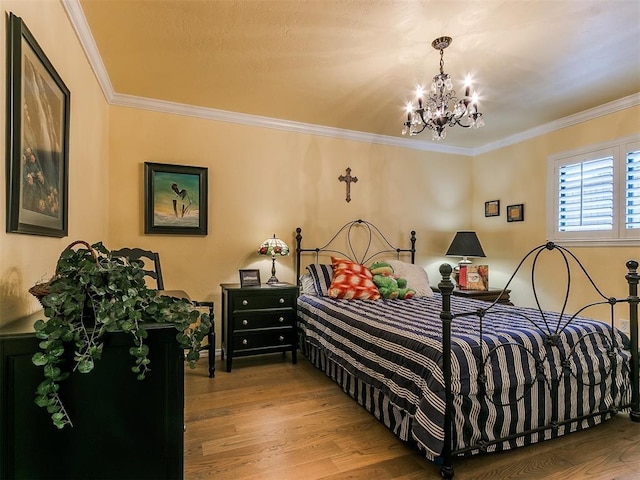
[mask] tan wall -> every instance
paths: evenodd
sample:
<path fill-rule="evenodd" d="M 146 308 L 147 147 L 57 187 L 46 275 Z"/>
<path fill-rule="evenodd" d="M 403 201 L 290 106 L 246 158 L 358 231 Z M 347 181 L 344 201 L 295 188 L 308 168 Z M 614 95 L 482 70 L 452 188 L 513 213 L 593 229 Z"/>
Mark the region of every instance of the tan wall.
<path fill-rule="evenodd" d="M 107 147 L 108 107 L 72 27 L 60 2 L 48 0 L 3 0 L 1 4 L 5 17 L 0 27 L 1 51 L 6 53 L 6 18 L 9 12 L 21 17 L 71 92 L 69 172 L 69 236 L 62 239 L 47 237 L 5 233 L 6 211 L 4 207 L 0 209 L 0 222 L 2 226 L 0 233 L 0 328 L 15 319 L 38 310 L 39 302 L 27 292 L 31 286 L 42 279 L 47 279 L 54 273 L 56 260 L 60 252 L 73 240 L 82 239 L 93 242 L 107 237 L 108 198 L 106 168 L 108 151 Z M 5 105 L 6 79 L 6 61 L 0 61 L 0 77 L 3 106 Z M 2 152 L 6 149 L 6 119 L 4 113 L 0 118 L 0 133 L 2 140 Z M 6 198 L 5 183 L 5 169 L 1 168 L 0 177 L 0 198 Z"/>
<path fill-rule="evenodd" d="M 467 207 L 471 198 L 471 158 L 425 152 L 240 125 L 114 106 L 110 113 L 110 151 L 109 174 L 111 188 L 108 247 L 139 246 L 160 251 L 166 289 L 185 289 L 193 298 L 214 300 L 219 316 L 220 282 L 238 282 L 238 269 L 258 267 L 264 280 L 270 277 L 271 261 L 256 254 L 260 243 L 275 233 L 293 249 L 296 226 L 302 228 L 306 246 L 315 247 L 326 241 L 343 223 L 360 218 L 374 222 L 386 233 L 391 233 L 389 241 L 409 243 L 410 230 L 417 230 L 419 262 L 430 269 L 434 277 L 451 237 L 451 231 L 471 226 L 471 215 Z M 143 234 L 143 165 L 145 161 L 207 167 L 209 175 L 209 236 L 198 237 Z M 277 276 L 282 281 L 294 282 L 294 255 L 277 260 Z M 348 166 L 359 180 L 351 186 L 351 202 L 345 202 L 345 183 L 337 180 Z"/>
<path fill-rule="evenodd" d="M 490 264 L 490 275 L 495 281 L 494 285 L 501 285 L 516 266 L 520 258 L 533 247 L 546 242 L 546 218 L 547 206 L 546 187 L 547 159 L 550 155 L 639 133 L 640 129 L 640 107 L 634 107 L 580 124 L 565 128 L 501 149 L 477 156 L 473 161 L 474 203 L 478 208 L 474 209 L 473 223 L 481 239 Z M 621 247 L 571 247 L 607 296 L 623 297 L 626 291 L 625 272 L 625 262 L 630 258 L 640 259 L 639 247 Z M 559 308 L 566 277 L 549 272 L 538 280 L 537 287 L 544 298 L 543 307 L 549 309 Z M 591 289 L 587 289 L 584 280 L 577 276 L 572 279 L 575 296 L 570 298 L 570 305 L 576 308 L 591 299 Z M 519 304 L 533 305 L 529 278 L 522 278 L 516 285 L 511 297 Z M 506 223 L 506 205 L 525 203 L 525 222 Z M 501 200 L 501 216 L 485 218 L 481 206 L 486 201 L 495 199 Z"/>

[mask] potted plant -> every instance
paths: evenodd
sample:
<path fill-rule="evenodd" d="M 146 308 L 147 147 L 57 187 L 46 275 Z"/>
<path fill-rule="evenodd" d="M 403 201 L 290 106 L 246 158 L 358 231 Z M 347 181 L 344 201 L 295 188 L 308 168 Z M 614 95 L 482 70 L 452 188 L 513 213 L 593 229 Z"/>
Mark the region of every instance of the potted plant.
<path fill-rule="evenodd" d="M 101 242 L 91 245 L 83 241 L 73 243 L 62 252 L 58 260 L 54 277 L 48 282 L 32 287 L 31 292 L 39 298 L 44 308 L 44 313 L 48 320 L 37 320 L 34 326 L 41 350 L 32 356 L 32 362 L 44 370 L 44 379 L 37 388 L 35 401 L 37 405 L 47 409 L 55 426 L 61 429 L 67 425 L 73 426 L 60 395 L 60 383 L 76 370 L 82 374 L 91 372 L 102 353 L 104 336 L 110 332 L 122 331 L 131 334 L 132 345 L 129 351 L 133 358 L 131 370 L 142 381 L 150 369 L 149 350 L 145 342 L 147 335 L 146 326 L 152 323 L 173 324 L 177 330 L 176 339 L 180 347 L 185 350 L 185 359 L 192 369 L 200 355 L 200 346 L 211 325 L 209 315 L 200 312 L 186 299 L 163 296 L 146 287 L 141 262 L 124 260 L 111 255 Z"/>

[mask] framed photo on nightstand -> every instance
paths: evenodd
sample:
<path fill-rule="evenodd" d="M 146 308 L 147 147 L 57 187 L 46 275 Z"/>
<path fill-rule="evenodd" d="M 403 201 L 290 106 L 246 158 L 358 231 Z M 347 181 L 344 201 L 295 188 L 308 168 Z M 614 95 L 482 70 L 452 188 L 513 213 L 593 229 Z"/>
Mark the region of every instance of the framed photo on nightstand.
<path fill-rule="evenodd" d="M 240 284 L 242 288 L 246 287 L 255 286 L 260 286 L 261 284 L 260 275 L 260 271 L 256 269 L 242 269 L 244 270 L 239 270 Z"/>

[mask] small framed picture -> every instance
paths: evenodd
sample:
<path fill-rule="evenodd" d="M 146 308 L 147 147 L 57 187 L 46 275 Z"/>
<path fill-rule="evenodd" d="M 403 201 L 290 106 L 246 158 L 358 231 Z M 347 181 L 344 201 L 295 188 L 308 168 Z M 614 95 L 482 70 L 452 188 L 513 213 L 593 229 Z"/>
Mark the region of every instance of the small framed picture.
<path fill-rule="evenodd" d="M 144 234 L 207 235 L 208 231 L 208 171 L 206 167 L 198 167 L 145 162 L 144 167 L 145 182 L 144 187 L 144 201 L 145 205 L 144 226 Z"/>
<path fill-rule="evenodd" d="M 494 201 L 489 201 L 485 202 L 485 217 L 489 217 L 498 216 L 500 215 L 500 201 L 498 200 L 492 200 Z"/>
<path fill-rule="evenodd" d="M 260 275 L 260 271 L 256 269 L 242 269 L 244 270 L 239 270 L 240 284 L 242 288 L 246 287 L 257 286 L 261 285 Z"/>
<path fill-rule="evenodd" d="M 524 220 L 524 204 L 516 204 L 507 206 L 507 222 L 516 222 Z"/>

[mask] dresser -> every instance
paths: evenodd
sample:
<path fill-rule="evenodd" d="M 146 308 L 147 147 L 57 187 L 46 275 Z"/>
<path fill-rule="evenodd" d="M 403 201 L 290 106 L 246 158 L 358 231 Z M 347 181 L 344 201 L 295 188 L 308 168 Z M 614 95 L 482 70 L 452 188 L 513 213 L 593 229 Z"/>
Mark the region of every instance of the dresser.
<path fill-rule="evenodd" d="M 291 352 L 293 364 L 297 363 L 296 304 L 298 290 L 297 286 L 287 284 L 275 286 L 265 285 L 241 288 L 239 284 L 221 284 L 222 302 L 222 359 L 226 361 L 226 371 L 231 373 L 233 358 L 237 357 L 277 352 Z"/>
<path fill-rule="evenodd" d="M 74 373 L 60 384 L 60 390 L 74 426 L 59 430 L 54 427 L 48 412 L 34 403 L 36 388 L 43 378 L 43 369 L 34 365 L 31 359 L 40 344 L 31 327 L 37 318 L 33 316 L 24 322 L 24 329 L 12 324 L 0 330 L 0 474 L 1 480 L 22 479 L 108 480 L 129 478 L 140 480 L 183 479 L 184 411 L 184 368 L 183 353 L 175 339 L 176 331 L 172 325 L 148 325 L 148 338 L 144 341 L 149 347 L 150 371 L 144 380 L 137 380 L 131 369 L 135 359 L 128 352 L 132 344 L 130 334 L 121 332 L 105 333 L 102 357 L 89 374 Z"/>

